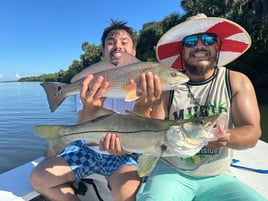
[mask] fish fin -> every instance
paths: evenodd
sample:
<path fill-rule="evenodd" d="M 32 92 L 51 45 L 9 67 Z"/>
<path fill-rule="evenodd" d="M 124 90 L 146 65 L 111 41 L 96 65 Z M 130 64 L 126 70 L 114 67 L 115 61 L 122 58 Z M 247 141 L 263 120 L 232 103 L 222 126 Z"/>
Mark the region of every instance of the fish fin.
<path fill-rule="evenodd" d="M 93 121 L 97 119 L 102 117 L 111 115 L 115 114 L 115 112 L 111 110 L 107 109 L 103 107 L 96 107 L 96 108 L 95 112 L 91 113 L 90 118 L 89 117 L 88 121 Z"/>
<path fill-rule="evenodd" d="M 99 146 L 99 143 L 97 143 L 91 142 L 93 143 L 89 142 L 91 143 L 86 143 L 83 145 L 90 146 Z"/>
<path fill-rule="evenodd" d="M 52 140 L 49 140 L 48 142 L 48 146 L 46 150 L 44 156 L 46 157 L 44 158 L 49 158 L 57 156 L 69 143 L 70 142 L 59 140 L 61 139 L 56 139 Z"/>
<path fill-rule="evenodd" d="M 140 97 L 138 95 L 137 97 L 136 89 L 137 91 L 136 85 L 130 84 L 128 84 L 122 87 L 125 92 L 126 92 L 125 101 L 129 102 L 132 101 L 136 100 Z"/>
<path fill-rule="evenodd" d="M 109 70 L 107 69 L 115 68 L 115 64 L 114 66 L 111 62 L 107 61 L 101 61 L 99 62 L 98 62 L 87 67 L 77 74 L 76 75 L 72 77 L 71 82 L 72 83 L 73 83 L 81 79 L 83 79 L 90 74 L 94 74 L 99 72 Z"/>
<path fill-rule="evenodd" d="M 125 66 L 126 65 L 136 63 L 142 62 L 134 56 L 126 52 L 121 52 L 121 56 L 118 61 L 117 67 Z"/>
<path fill-rule="evenodd" d="M 67 84 L 61 83 L 44 82 L 40 84 L 44 89 L 46 93 L 49 106 L 51 112 L 54 112 L 60 105 L 65 99 L 66 97 L 64 93 L 62 93 L 61 89 Z"/>
<path fill-rule="evenodd" d="M 126 110 L 125 111 L 126 113 L 130 115 L 140 117 L 147 118 L 149 117 L 146 117 L 143 115 L 132 111 Z"/>
<path fill-rule="evenodd" d="M 70 142 L 65 139 L 63 141 L 60 134 L 64 128 L 63 126 L 53 126 L 41 125 L 37 125 L 39 126 L 35 126 L 34 129 L 35 133 L 40 137 L 44 138 L 48 140 L 48 145 L 45 155 L 46 158 L 53 157 L 59 154 Z"/>
<path fill-rule="evenodd" d="M 160 157 L 161 156 L 157 156 L 149 154 L 144 154 L 140 156 L 138 160 L 138 173 L 140 177 L 143 177 L 148 175 L 153 169 L 158 161 Z"/>

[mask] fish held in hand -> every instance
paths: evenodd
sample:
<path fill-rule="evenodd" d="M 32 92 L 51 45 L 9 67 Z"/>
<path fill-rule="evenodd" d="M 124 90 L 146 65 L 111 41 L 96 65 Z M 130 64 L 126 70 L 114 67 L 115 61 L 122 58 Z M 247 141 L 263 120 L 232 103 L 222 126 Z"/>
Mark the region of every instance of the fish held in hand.
<path fill-rule="evenodd" d="M 225 125 L 217 125 L 227 121 L 226 115 L 222 114 L 213 116 L 196 118 L 189 120 L 166 120 L 152 119 L 133 114 L 127 114 L 123 115 L 100 107 L 94 118 L 87 122 L 75 125 L 43 125 L 35 126 L 34 130 L 37 135 L 48 140 L 48 147 L 45 154 L 45 157 L 53 157 L 57 155 L 70 143 L 77 140 L 84 140 L 86 145 L 94 145 L 99 144 L 100 140 L 109 132 L 116 133 L 120 140 L 122 148 L 127 151 L 141 154 L 138 161 L 138 171 L 140 176 L 142 177 L 148 174 L 153 168 L 160 157 L 172 156 L 183 157 L 189 157 L 194 155 L 205 145 L 210 141 L 214 141 L 219 138 L 223 137 L 227 134 L 211 128 L 219 126 L 223 128 Z M 225 121 L 219 121 L 219 119 L 223 119 Z"/>
<path fill-rule="evenodd" d="M 135 57 L 126 53 L 121 52 L 123 53 L 119 60 L 123 60 L 116 66 L 115 66 L 107 61 L 103 61 L 92 65 L 88 67 L 73 77 L 71 84 L 62 83 L 44 82 L 40 84 L 45 90 L 51 112 L 55 111 L 64 100 L 70 95 L 79 94 L 81 89 L 82 83 L 87 75 L 91 74 L 95 75 L 92 81 L 94 83 L 99 76 L 103 76 L 105 80 L 110 83 L 110 87 L 104 95 L 104 97 L 115 98 L 122 98 L 126 101 L 133 101 L 139 98 L 136 91 L 140 91 L 138 82 L 139 84 L 140 75 L 145 72 L 149 71 L 158 76 L 162 84 L 163 91 L 174 89 L 179 85 L 185 83 L 189 80 L 188 76 L 174 69 L 164 66 L 160 63 L 156 62 L 141 62 Z M 135 81 L 135 85 L 130 83 L 131 79 Z"/>

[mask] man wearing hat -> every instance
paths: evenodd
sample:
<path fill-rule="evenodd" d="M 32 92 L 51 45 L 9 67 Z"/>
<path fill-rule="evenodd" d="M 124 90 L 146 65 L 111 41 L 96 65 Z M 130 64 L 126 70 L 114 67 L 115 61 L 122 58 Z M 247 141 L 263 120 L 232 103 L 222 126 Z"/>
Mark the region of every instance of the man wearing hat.
<path fill-rule="evenodd" d="M 201 149 L 199 153 L 189 158 L 169 157 L 162 158 L 151 173 L 147 181 L 143 183 L 137 195 L 137 201 L 156 200 L 162 201 L 221 200 L 239 200 L 243 201 L 266 200 L 254 190 L 234 177 L 230 171 L 230 164 L 232 160 L 232 149 L 247 149 L 255 146 L 261 135 L 260 120 L 260 114 L 253 85 L 245 75 L 239 72 L 229 70 L 223 67 L 240 56 L 251 46 L 251 39 L 247 32 L 239 25 L 231 21 L 221 18 L 207 17 L 202 13 L 174 27 L 162 36 L 157 45 L 157 56 L 159 61 L 171 67 L 184 71 L 189 76 L 190 80 L 186 85 L 170 92 L 163 92 L 161 98 L 153 103 L 154 98 L 148 98 L 148 104 L 144 104 L 144 96 L 135 104 L 134 111 L 153 118 L 184 119 L 188 119 L 200 116 L 208 116 L 224 112 L 228 115 L 228 126 L 225 130 L 229 135 L 209 144 Z M 154 95 L 153 90 L 159 90 L 159 86 L 144 76 L 141 83 L 148 88 L 148 94 Z"/>

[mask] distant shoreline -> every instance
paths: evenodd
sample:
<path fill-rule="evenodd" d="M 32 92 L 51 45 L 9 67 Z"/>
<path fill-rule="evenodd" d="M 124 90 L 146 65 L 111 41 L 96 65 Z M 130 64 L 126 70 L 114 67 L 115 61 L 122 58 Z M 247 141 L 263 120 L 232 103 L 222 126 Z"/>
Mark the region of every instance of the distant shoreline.
<path fill-rule="evenodd" d="M 10 80 L 8 81 L 0 81 L 1 82 L 20 82 L 17 80 Z"/>

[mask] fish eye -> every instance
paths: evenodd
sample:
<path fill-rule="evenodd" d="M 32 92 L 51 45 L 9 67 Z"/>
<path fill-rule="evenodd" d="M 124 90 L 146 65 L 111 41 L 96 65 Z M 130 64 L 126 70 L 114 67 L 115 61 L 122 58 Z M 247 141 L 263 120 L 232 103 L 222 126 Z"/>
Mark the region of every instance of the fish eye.
<path fill-rule="evenodd" d="M 171 72 L 171 77 L 177 77 L 178 75 L 178 73 L 176 72 Z"/>

